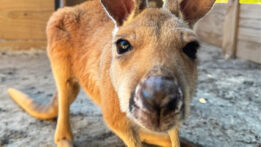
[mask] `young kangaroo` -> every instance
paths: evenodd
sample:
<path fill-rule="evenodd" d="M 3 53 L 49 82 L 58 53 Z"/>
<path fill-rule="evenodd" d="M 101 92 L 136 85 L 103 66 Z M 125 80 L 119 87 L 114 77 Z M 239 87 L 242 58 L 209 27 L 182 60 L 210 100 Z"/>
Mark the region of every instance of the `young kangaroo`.
<path fill-rule="evenodd" d="M 69 118 L 69 108 L 78 94 L 80 85 L 92 100 L 101 108 L 104 120 L 110 129 L 123 140 L 128 147 L 140 147 L 142 142 L 163 146 L 174 147 L 179 147 L 178 129 L 180 124 L 189 112 L 189 104 L 196 86 L 197 76 L 197 64 L 196 53 L 199 46 L 196 36 L 191 28 L 195 22 L 206 14 L 216 0 L 166 0 L 162 8 L 147 8 L 147 0 L 93 0 L 71 8 L 63 8 L 54 13 L 47 26 L 48 44 L 48 53 L 58 93 L 48 105 L 40 105 L 18 90 L 10 89 L 9 93 L 13 100 L 17 103 L 31 115 L 42 120 L 51 119 L 58 116 L 58 120 L 55 135 L 55 141 L 58 146 L 63 147 L 72 146 L 73 138 Z"/>

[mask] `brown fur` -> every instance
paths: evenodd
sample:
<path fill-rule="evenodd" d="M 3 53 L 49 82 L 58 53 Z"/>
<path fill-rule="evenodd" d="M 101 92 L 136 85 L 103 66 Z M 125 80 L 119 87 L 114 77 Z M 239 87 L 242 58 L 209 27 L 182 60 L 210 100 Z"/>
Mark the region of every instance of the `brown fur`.
<path fill-rule="evenodd" d="M 189 27 L 189 24 L 178 18 L 165 9 L 140 9 L 130 14 L 125 13 L 127 17 L 118 21 L 119 29 L 115 36 L 111 36 L 115 25 L 107 15 L 99 1 L 94 1 L 89 1 L 73 8 L 63 8 L 54 13 L 49 21 L 47 29 L 48 39 L 48 54 L 56 83 L 58 94 L 58 104 L 56 99 L 52 102 L 51 106 L 42 108 L 28 97 L 22 93 L 13 89 L 9 90 L 11 97 L 30 114 L 40 119 L 49 119 L 59 115 L 55 136 L 55 141 L 58 146 L 64 147 L 72 145 L 73 139 L 69 119 L 69 106 L 75 99 L 79 91 L 79 85 L 81 85 L 90 98 L 102 109 L 103 118 L 110 129 L 118 135 L 128 147 L 140 147 L 142 141 L 163 146 L 174 147 L 179 146 L 178 129 L 178 124 L 166 133 L 158 133 L 146 130 L 141 127 L 128 117 L 128 113 L 129 100 L 138 83 L 144 79 L 152 70 L 156 66 L 160 66 L 160 74 L 168 74 L 175 77 L 183 90 L 186 107 L 185 113 L 188 113 L 189 103 L 195 89 L 197 76 L 196 60 L 192 60 L 183 53 L 182 49 L 188 42 L 196 40 L 196 36 Z M 136 52 L 132 51 L 122 56 L 117 56 L 114 43 L 118 38 L 125 38 L 132 44 Z M 192 18 L 193 22 L 199 18 Z M 209 10 L 205 10 L 204 14 Z"/>

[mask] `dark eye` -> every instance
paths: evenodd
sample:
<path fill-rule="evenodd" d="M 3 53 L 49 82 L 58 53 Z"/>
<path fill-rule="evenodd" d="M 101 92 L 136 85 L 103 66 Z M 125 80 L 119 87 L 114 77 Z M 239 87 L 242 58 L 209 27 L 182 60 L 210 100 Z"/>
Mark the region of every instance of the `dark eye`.
<path fill-rule="evenodd" d="M 186 55 L 192 59 L 196 59 L 196 55 L 197 51 L 200 46 L 198 42 L 197 41 L 193 41 L 189 43 L 183 48 L 183 51 Z"/>
<path fill-rule="evenodd" d="M 126 52 L 131 50 L 132 48 L 131 44 L 126 40 L 121 39 L 116 42 L 117 52 L 118 54 L 122 54 Z"/>

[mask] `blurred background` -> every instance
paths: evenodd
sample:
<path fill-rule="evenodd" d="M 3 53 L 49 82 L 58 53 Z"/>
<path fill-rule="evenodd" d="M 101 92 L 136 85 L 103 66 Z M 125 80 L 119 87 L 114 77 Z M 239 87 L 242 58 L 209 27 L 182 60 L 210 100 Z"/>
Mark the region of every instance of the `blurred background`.
<path fill-rule="evenodd" d="M 261 9 L 261 0 L 216 0 L 217 3 L 207 17 L 201 20 L 201 22 L 196 25 L 195 29 L 201 39 L 206 42 L 222 48 L 224 53 L 227 58 L 236 56 L 256 62 L 261 63 L 259 46 L 261 45 L 260 36 L 261 38 L 261 29 L 260 16 L 259 16 Z M 1 0 L 0 11 L 0 49 L 18 50 L 39 49 L 46 49 L 46 37 L 45 30 L 48 19 L 53 12 L 60 7 L 67 6 L 72 6 L 87 0 L 19 0 L 15 2 L 7 0 Z M 158 0 L 151 0 L 150 2 L 151 6 L 157 6 Z"/>
<path fill-rule="evenodd" d="M 184 123 L 180 132 L 180 136 L 192 142 L 205 147 L 261 147 L 261 141 L 261 23 L 261 0 L 217 0 L 212 10 L 202 19 L 195 25 L 194 29 L 201 41 L 201 48 L 198 55 L 199 61 L 199 78 L 197 91 L 191 103 L 191 114 Z M 56 120 L 44 121 L 37 120 L 28 115 L 13 102 L 8 96 L 7 91 L 8 87 L 13 87 L 23 91 L 31 96 L 41 103 L 48 103 L 53 94 L 56 90 L 46 52 L 46 45 L 47 43 L 45 31 L 47 22 L 52 13 L 58 9 L 65 6 L 73 6 L 83 2 L 86 0 L 18 0 L 14 1 L 6 0 L 0 0 L 0 147 L 55 147 L 53 137 L 56 125 Z M 71 119 L 75 145 L 81 147 L 121 147 L 125 145 L 109 130 L 103 122 L 100 109 L 91 102 L 82 91 L 71 107 Z M 155 7 L 162 4 L 159 0 L 150 0 L 151 7 Z"/>

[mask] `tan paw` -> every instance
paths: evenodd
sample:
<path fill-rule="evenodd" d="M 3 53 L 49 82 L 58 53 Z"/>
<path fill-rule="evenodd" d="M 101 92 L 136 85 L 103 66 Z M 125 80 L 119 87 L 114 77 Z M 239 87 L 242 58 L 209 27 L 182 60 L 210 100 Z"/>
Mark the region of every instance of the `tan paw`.
<path fill-rule="evenodd" d="M 70 141 L 66 140 L 62 140 L 58 142 L 57 143 L 57 147 L 73 147 L 73 143 Z"/>

